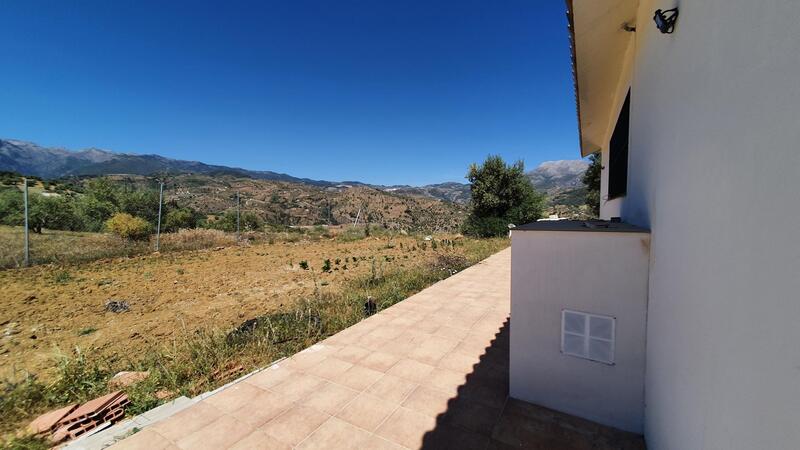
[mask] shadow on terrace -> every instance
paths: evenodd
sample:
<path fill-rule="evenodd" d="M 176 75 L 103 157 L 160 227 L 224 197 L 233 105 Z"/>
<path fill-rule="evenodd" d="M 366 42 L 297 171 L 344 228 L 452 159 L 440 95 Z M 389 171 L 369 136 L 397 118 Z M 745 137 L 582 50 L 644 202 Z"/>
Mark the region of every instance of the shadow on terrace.
<path fill-rule="evenodd" d="M 646 447 L 641 436 L 610 428 L 582 419 L 508 397 L 509 389 L 509 351 L 510 325 L 508 319 L 466 379 L 466 383 L 459 387 L 456 397 L 448 401 L 447 410 L 437 417 L 435 428 L 424 435 L 422 448 L 428 450 L 451 449 L 467 450 L 472 449 L 522 449 L 559 450 L 577 449 L 616 450 L 642 450 Z"/>

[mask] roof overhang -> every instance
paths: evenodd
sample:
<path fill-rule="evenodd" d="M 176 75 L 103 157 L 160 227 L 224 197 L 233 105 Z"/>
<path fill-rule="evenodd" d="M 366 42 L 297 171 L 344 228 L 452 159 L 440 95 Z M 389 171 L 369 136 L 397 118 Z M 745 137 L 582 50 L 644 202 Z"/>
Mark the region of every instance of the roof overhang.
<path fill-rule="evenodd" d="M 608 142 L 610 129 L 616 118 L 617 100 L 621 82 L 626 82 L 625 73 L 626 54 L 633 39 L 634 32 L 625 30 L 624 25 L 635 26 L 638 0 L 566 0 L 567 4 L 572 56 L 572 65 L 574 77 L 580 139 L 581 155 L 585 157 L 600 150 Z"/>

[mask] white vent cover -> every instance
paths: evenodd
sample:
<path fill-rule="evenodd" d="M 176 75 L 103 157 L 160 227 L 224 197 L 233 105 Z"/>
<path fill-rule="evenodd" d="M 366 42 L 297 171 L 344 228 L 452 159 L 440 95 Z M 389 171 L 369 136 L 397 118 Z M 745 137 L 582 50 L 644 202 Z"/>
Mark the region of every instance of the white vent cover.
<path fill-rule="evenodd" d="M 615 317 L 592 314 L 564 309 L 562 313 L 561 353 L 607 364 L 614 364 Z"/>

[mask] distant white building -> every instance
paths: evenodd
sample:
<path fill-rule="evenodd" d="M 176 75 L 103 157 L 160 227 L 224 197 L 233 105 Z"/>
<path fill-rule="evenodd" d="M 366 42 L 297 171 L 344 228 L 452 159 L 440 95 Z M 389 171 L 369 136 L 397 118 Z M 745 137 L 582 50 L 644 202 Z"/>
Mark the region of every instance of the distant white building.
<path fill-rule="evenodd" d="M 625 224 L 585 226 L 574 222 L 549 222 L 517 227 L 512 234 L 511 395 L 629 430 L 643 432 L 649 449 L 800 449 L 800 169 L 800 81 L 800 2 L 787 0 L 569 0 L 568 4 L 582 154 L 602 153 L 601 218 L 620 217 Z"/>

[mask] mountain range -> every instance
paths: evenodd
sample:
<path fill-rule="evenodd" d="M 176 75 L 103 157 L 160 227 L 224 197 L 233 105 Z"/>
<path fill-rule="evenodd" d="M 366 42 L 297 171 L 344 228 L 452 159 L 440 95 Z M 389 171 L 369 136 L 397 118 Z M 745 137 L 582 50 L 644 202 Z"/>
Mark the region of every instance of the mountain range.
<path fill-rule="evenodd" d="M 177 160 L 153 154 L 140 154 L 120 153 L 94 148 L 77 151 L 51 147 L 43 147 L 34 143 L 11 139 L 0 139 L 0 170 L 48 179 L 117 174 L 139 175 L 174 174 L 225 175 L 263 180 L 306 184 L 318 187 L 370 187 L 400 195 L 428 197 L 465 205 L 470 199 L 469 184 L 450 182 L 420 186 L 398 185 L 372 185 L 356 181 L 332 181 L 308 179 L 271 171 L 258 171 L 239 168 L 207 164 L 195 161 Z M 551 200 L 559 196 L 569 204 L 582 197 L 581 176 L 589 165 L 582 159 L 544 162 L 528 174 L 535 187 L 546 193 Z"/>

